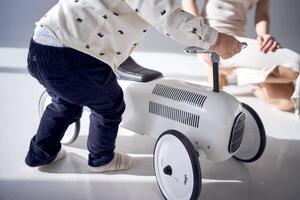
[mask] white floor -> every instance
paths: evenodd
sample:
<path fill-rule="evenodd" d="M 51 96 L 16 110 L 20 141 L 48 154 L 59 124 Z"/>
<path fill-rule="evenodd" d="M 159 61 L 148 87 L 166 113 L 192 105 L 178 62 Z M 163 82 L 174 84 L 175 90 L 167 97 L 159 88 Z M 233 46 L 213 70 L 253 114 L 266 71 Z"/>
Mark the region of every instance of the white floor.
<path fill-rule="evenodd" d="M 66 159 L 46 168 L 40 169 L 27 167 L 24 163 L 24 158 L 27 152 L 30 139 L 35 133 L 39 120 L 37 105 L 39 97 L 43 89 L 35 80 L 26 73 L 26 50 L 18 49 L 1 49 L 0 50 L 0 156 L 0 199 L 7 200 L 73 199 L 100 200 L 156 200 L 163 199 L 155 180 L 152 162 L 152 152 L 155 141 L 151 137 L 137 135 L 120 128 L 117 146 L 118 151 L 130 153 L 135 157 L 133 168 L 125 172 L 102 174 L 93 174 L 88 172 L 86 142 L 88 122 L 87 115 L 84 116 L 81 135 L 73 145 L 63 147 L 68 151 Z M 221 163 L 213 163 L 201 157 L 200 162 L 203 178 L 203 184 L 200 199 L 204 200 L 296 200 L 300 199 L 300 121 L 293 114 L 280 112 L 273 109 L 265 103 L 249 95 L 237 97 L 255 108 L 264 122 L 268 138 L 266 151 L 259 161 L 249 164 L 243 164 L 232 159 Z M 132 55 L 138 62 L 148 67 L 158 69 L 164 73 L 166 77 L 171 77 L 205 84 L 205 73 L 196 57 L 173 53 L 147 53 L 139 52 Z M 236 92 L 236 88 L 229 88 L 230 90 Z"/>

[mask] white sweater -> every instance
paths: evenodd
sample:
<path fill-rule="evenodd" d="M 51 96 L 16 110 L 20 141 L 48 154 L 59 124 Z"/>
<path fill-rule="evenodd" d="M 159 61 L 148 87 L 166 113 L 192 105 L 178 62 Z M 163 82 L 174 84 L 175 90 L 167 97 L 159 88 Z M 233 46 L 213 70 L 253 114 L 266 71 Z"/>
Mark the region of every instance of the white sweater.
<path fill-rule="evenodd" d="M 45 26 L 50 29 L 53 33 L 64 45 L 75 49 L 90 55 L 108 64 L 115 70 L 131 53 L 137 45 L 151 25 L 164 34 L 183 44 L 197 46 L 207 49 L 216 41 L 218 32 L 204 23 L 203 17 L 195 17 L 181 9 L 181 5 L 179 1 L 173 0 L 60 0 L 41 20 L 36 23 L 40 26 Z"/>

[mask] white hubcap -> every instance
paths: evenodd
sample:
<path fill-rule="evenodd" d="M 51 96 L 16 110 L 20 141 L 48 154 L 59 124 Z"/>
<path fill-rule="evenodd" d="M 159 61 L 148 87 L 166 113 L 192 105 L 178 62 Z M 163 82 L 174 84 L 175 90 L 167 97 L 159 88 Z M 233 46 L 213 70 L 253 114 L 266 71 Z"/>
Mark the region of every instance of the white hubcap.
<path fill-rule="evenodd" d="M 177 200 L 182 199 L 190 199 L 192 195 L 194 186 L 194 179 L 193 168 L 190 157 L 185 147 L 181 141 L 174 135 L 167 134 L 162 136 L 157 143 L 155 150 L 155 156 L 154 161 L 155 169 L 157 180 L 162 192 L 167 199 Z"/>

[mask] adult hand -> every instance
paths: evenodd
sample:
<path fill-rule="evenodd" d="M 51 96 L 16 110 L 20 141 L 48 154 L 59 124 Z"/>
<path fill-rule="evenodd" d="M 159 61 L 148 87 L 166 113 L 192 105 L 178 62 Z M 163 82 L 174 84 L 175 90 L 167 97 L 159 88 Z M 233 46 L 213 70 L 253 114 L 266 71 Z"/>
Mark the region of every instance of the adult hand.
<path fill-rule="evenodd" d="M 211 46 L 210 49 L 218 54 L 224 59 L 230 58 L 231 57 L 240 52 L 242 48 L 242 46 L 240 42 L 232 36 L 221 33 L 219 33 L 218 36 L 217 40 L 214 45 Z"/>
<path fill-rule="evenodd" d="M 269 34 L 263 34 L 265 35 L 260 35 L 257 37 L 257 41 L 259 45 L 260 51 L 264 53 L 266 53 L 270 51 L 274 52 L 275 51 L 279 48 L 280 48 L 280 45 L 279 44 L 273 36 Z"/>

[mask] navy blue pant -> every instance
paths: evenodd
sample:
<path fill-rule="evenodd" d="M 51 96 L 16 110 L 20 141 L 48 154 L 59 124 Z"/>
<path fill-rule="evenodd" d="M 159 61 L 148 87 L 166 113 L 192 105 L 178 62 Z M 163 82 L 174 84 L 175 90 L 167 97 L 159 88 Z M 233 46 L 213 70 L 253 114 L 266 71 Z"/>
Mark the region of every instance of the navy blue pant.
<path fill-rule="evenodd" d="M 115 141 L 117 134 L 118 126 L 121 121 L 121 116 L 124 111 L 125 107 L 122 90 L 118 84 L 115 75 L 110 67 L 106 64 L 86 54 L 70 48 L 63 48 L 46 46 L 36 43 L 32 40 L 30 46 L 28 56 L 28 72 L 44 86 L 52 98 L 52 103 L 46 109 L 42 117 L 36 134 L 31 140 L 29 150 L 25 160 L 26 164 L 30 166 L 38 166 L 50 163 L 54 160 L 61 147 L 60 141 L 69 125 L 79 120 L 82 114 L 82 107 L 86 106 L 91 109 L 89 133 L 88 137 L 87 146 L 90 153 L 88 164 L 91 166 L 101 166 L 111 161 L 114 155 Z"/>

